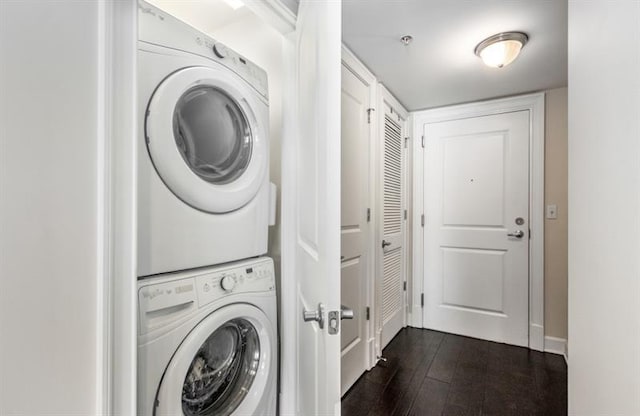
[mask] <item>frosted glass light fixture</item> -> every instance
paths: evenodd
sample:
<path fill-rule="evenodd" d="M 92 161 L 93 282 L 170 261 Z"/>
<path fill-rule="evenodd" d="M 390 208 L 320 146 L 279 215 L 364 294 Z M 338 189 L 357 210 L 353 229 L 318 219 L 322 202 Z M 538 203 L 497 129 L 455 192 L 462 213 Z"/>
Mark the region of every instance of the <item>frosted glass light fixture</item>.
<path fill-rule="evenodd" d="M 480 57 L 487 66 L 501 68 L 509 64 L 515 60 L 519 54 L 523 46 L 527 43 L 528 39 L 527 34 L 520 32 L 504 32 L 492 36 L 484 40 L 477 45 L 475 49 L 475 54 Z"/>
<path fill-rule="evenodd" d="M 239 8 L 244 6 L 244 2 L 243 4 L 242 0 L 224 0 L 233 10 L 237 10 Z"/>

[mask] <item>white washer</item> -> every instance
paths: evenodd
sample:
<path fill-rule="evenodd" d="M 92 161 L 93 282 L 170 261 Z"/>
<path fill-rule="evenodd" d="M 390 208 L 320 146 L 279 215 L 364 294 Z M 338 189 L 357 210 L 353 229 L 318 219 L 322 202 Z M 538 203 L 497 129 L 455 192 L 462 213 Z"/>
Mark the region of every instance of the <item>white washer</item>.
<path fill-rule="evenodd" d="M 175 18 L 144 2 L 139 2 L 138 82 L 139 101 L 138 188 L 138 277 L 218 264 L 266 254 L 269 210 L 268 153 L 268 128 L 269 114 L 266 72 L 235 52 Z"/>
<path fill-rule="evenodd" d="M 220 267 L 177 273 L 162 277 L 153 277 L 139 281 L 138 392 L 138 416 L 165 415 L 177 416 L 232 415 L 252 416 L 276 414 L 277 385 L 277 315 L 273 261 L 264 257 Z"/>

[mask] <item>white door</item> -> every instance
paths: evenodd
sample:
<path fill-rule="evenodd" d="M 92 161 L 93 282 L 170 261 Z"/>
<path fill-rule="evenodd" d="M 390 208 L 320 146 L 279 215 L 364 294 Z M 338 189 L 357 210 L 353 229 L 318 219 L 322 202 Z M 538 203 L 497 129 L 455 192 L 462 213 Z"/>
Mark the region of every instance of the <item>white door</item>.
<path fill-rule="evenodd" d="M 405 296 L 404 285 L 405 279 L 404 244 L 404 187 L 405 141 L 403 133 L 404 120 L 399 117 L 398 113 L 385 106 L 385 112 L 383 121 L 382 162 L 381 170 L 382 176 L 382 240 L 379 246 L 381 253 L 381 302 L 382 320 L 381 349 L 385 347 L 404 325 L 405 313 Z"/>
<path fill-rule="evenodd" d="M 342 151 L 341 192 L 341 303 L 354 311 L 354 319 L 343 321 L 341 337 L 342 367 L 341 376 L 341 391 L 343 395 L 363 373 L 367 368 L 367 323 L 366 310 L 367 306 L 368 224 L 367 205 L 369 194 L 369 125 L 367 121 L 370 92 L 369 87 L 348 68 L 342 65 L 342 89 L 341 110 L 342 116 L 341 147 Z"/>
<path fill-rule="evenodd" d="M 519 111 L 510 113 L 435 123 L 425 125 L 424 175 L 425 179 L 424 206 L 426 220 L 424 232 L 425 264 L 424 293 L 425 297 L 424 326 L 433 329 L 522 346 L 528 346 L 529 165 L 529 111 Z"/>
<path fill-rule="evenodd" d="M 331 334 L 331 327 L 341 323 L 330 316 L 340 312 L 340 99 L 341 77 L 341 5 L 339 1 L 323 2 L 302 0 L 299 7 L 295 44 L 297 75 L 297 133 L 294 144 L 292 170 L 284 173 L 294 178 L 295 209 L 291 218 L 285 218 L 284 222 L 295 221 L 294 250 L 293 259 L 283 257 L 283 262 L 294 261 L 294 277 L 297 281 L 297 308 L 295 316 L 282 316 L 284 322 L 296 321 L 295 357 L 283 355 L 282 360 L 296 360 L 295 391 L 296 415 L 340 415 L 340 332 Z M 315 310 L 320 321 L 303 321 L 303 311 L 309 312 L 309 319 Z"/>

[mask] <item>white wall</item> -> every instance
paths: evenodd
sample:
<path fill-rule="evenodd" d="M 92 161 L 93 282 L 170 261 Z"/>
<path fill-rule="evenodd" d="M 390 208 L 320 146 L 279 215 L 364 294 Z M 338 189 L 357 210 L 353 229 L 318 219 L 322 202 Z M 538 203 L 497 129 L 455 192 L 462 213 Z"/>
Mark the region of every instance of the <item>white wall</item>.
<path fill-rule="evenodd" d="M 5 415 L 88 415 L 96 413 L 97 393 L 96 313 L 98 252 L 97 213 L 98 92 L 97 73 L 98 2 L 28 2 L 0 1 L 0 406 L 0 414 Z"/>
<path fill-rule="evenodd" d="M 569 203 L 569 365 L 568 369 L 569 415 L 640 415 L 640 24 L 640 1 L 569 1 Z"/>

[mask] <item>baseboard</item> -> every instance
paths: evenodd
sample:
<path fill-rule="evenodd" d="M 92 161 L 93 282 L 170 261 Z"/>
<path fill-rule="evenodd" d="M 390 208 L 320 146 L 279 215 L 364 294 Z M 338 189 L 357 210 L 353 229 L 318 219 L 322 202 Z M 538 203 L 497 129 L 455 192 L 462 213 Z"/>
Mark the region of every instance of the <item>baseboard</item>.
<path fill-rule="evenodd" d="M 562 338 L 553 337 L 549 336 L 545 336 L 544 341 L 544 351 L 550 353 L 561 355 L 566 359 L 564 360 L 568 362 L 567 345 L 567 340 Z"/>
<path fill-rule="evenodd" d="M 531 323 L 529 330 L 529 348 L 533 350 L 540 351 L 545 351 L 545 345 L 544 328 L 542 325 L 536 324 Z"/>

